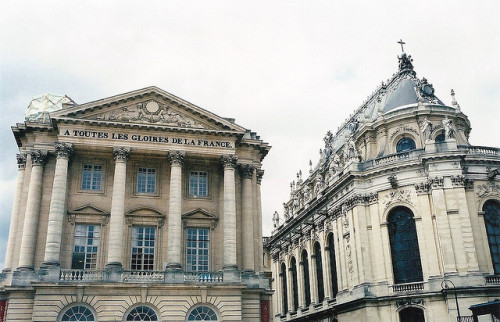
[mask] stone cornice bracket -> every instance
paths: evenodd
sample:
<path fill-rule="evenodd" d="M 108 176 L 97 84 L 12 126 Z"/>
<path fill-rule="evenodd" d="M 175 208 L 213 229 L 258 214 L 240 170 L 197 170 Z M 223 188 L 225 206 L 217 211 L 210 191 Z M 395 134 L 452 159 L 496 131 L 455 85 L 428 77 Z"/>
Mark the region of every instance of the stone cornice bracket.
<path fill-rule="evenodd" d="M 26 154 L 17 154 L 16 157 L 17 159 L 18 169 L 25 169 L 26 167 L 26 160 L 27 162 Z"/>
<path fill-rule="evenodd" d="M 115 161 L 120 161 L 127 162 L 129 158 L 131 150 L 130 148 L 126 147 L 114 147 L 113 150 L 113 154 Z"/>
<path fill-rule="evenodd" d="M 255 168 L 253 165 L 247 164 L 239 164 L 239 168 L 240 174 L 243 178 L 250 178 L 250 180 L 253 176 L 253 175 Z"/>
<path fill-rule="evenodd" d="M 62 158 L 71 159 L 74 149 L 74 147 L 72 143 L 66 143 L 56 142 L 54 143 L 56 154 L 57 154 L 57 158 Z"/>
<path fill-rule="evenodd" d="M 46 162 L 47 160 L 47 156 L 48 152 L 45 150 L 35 150 L 30 152 L 32 166 L 37 165 L 43 166 Z"/>
<path fill-rule="evenodd" d="M 177 151 L 170 151 L 169 154 L 169 160 L 172 165 L 175 164 L 182 165 L 184 162 L 185 154 L 186 154 L 185 152 Z"/>
<path fill-rule="evenodd" d="M 257 169 L 256 175 L 257 179 L 257 184 L 259 184 L 260 185 L 262 181 L 263 176 L 265 171 L 261 169 Z"/>
<path fill-rule="evenodd" d="M 223 155 L 221 158 L 224 168 L 236 168 L 236 163 L 238 159 L 239 158 L 235 155 Z"/>

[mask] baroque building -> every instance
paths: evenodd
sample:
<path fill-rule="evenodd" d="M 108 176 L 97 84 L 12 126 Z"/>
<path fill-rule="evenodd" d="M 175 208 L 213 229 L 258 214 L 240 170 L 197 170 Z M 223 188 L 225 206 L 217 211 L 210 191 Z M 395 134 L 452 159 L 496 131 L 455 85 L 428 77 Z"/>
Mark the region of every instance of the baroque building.
<path fill-rule="evenodd" d="M 290 186 L 290 199 L 283 204 L 283 214 L 274 213 L 274 230 L 266 246 L 270 253 L 273 277 L 273 308 L 275 321 L 458 321 L 492 321 L 492 316 L 473 317 L 469 307 L 500 297 L 500 150 L 496 148 L 470 145 L 468 139 L 471 128 L 468 118 L 461 110 L 452 89 L 452 104 L 447 105 L 437 97 L 431 82 L 416 76 L 411 57 L 403 52 L 399 58 L 399 70 L 376 90 L 334 133 L 327 132 L 317 165 L 310 162 L 310 172 L 305 176 L 300 172 Z"/>
<path fill-rule="evenodd" d="M 238 125 L 232 119 L 223 118 L 155 87 L 143 89 L 79 105 L 66 96 L 47 95 L 32 101 L 26 113 L 25 122 L 16 124 L 12 129 L 19 148 L 17 181 L 0 297 L 8 321 L 215 321 L 268 320 L 271 293 L 262 260 L 261 202 L 260 187 L 263 174 L 262 161 L 271 147 L 255 133 Z"/>

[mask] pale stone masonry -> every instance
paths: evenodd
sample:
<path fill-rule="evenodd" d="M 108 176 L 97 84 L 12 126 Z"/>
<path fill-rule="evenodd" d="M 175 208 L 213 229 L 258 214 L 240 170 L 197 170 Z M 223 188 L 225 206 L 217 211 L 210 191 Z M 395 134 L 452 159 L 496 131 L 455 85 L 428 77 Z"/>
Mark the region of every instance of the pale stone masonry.
<path fill-rule="evenodd" d="M 334 133 L 328 131 L 317 163 L 310 163 L 310 171 L 305 176 L 301 171 L 290 185 L 290 200 L 284 203 L 283 210 L 274 214 L 274 231 L 266 246 L 272 263 L 274 293 L 273 298 L 274 321 L 473 321 L 472 312 L 469 307 L 482 303 L 499 308 L 494 300 L 500 298 L 500 149 L 471 145 L 468 140 L 471 128 L 468 118 L 461 110 L 452 91 L 451 105 L 447 105 L 434 95 L 434 87 L 424 78 L 417 78 L 410 56 L 403 53 L 399 58 L 399 71 L 377 89 Z M 493 321 L 493 315 L 479 316 L 479 321 Z"/>
<path fill-rule="evenodd" d="M 4 271 L 0 275 L 0 301 L 7 304 L 7 321 L 64 321 L 80 314 L 98 321 L 134 320 L 140 314 L 152 321 L 189 321 L 201 317 L 225 321 L 269 321 L 270 312 L 269 265 L 262 262 L 261 197 L 262 161 L 271 148 L 256 133 L 237 125 L 233 119 L 223 118 L 155 87 L 143 89 L 79 105 L 66 96 L 45 96 L 30 103 L 24 123 L 18 123 L 12 128 L 19 147 L 18 170 Z M 238 169 L 247 169 L 244 176 Z"/>

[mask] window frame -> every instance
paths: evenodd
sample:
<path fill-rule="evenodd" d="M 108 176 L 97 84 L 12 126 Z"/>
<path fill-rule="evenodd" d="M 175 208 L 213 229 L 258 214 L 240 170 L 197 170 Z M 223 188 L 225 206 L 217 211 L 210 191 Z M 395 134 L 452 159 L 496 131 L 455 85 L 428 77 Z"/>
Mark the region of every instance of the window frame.
<path fill-rule="evenodd" d="M 400 153 L 409 152 L 417 149 L 416 142 L 412 137 L 408 136 L 403 136 L 399 138 L 396 143 L 395 148 L 396 153 Z M 412 143 L 410 143 L 410 147 L 409 149 L 399 150 L 398 152 L 398 148 L 403 140 L 408 140 L 408 142 L 413 142 Z"/>
<path fill-rule="evenodd" d="M 125 313 L 123 319 L 123 321 L 153 321 L 151 322 L 161 321 L 161 316 L 156 308 L 153 307 L 149 304 L 141 303 L 131 306 Z M 128 320 L 129 315 L 132 314 L 133 311 L 141 307 L 145 307 L 152 311 L 156 316 L 156 320 Z"/>
<path fill-rule="evenodd" d="M 157 260 L 158 229 L 158 226 L 142 225 L 134 225 L 131 227 L 130 250 L 130 270 L 135 271 L 154 271 L 156 266 Z M 146 239 L 145 235 L 142 239 L 137 239 L 137 246 L 134 245 L 134 230 L 137 229 L 145 229 L 154 229 L 154 242 L 152 256 L 153 254 L 153 260 L 151 264 L 145 264 L 145 256 L 152 253 L 145 253 L 143 249 L 151 249 L 151 245 L 145 246 L 146 242 L 151 242 L 151 239 Z M 138 259 L 133 257 L 135 255 L 142 255 L 140 259 L 141 263 L 139 264 L 137 263 Z M 134 248 L 138 249 L 142 249 L 142 252 L 135 254 L 134 252 Z M 151 266 L 151 269 L 144 269 L 145 265 Z M 140 269 L 139 269 L 133 265 L 140 265 Z M 141 234 L 146 235 L 146 230 Z M 137 232 L 138 236 L 141 232 Z M 134 264 L 134 260 L 137 262 Z"/>
<path fill-rule="evenodd" d="M 73 239 L 71 253 L 71 269 L 89 270 L 96 269 L 99 267 L 100 262 L 99 262 L 102 238 L 102 225 L 98 224 L 88 223 L 75 223 L 73 233 Z M 75 245 L 75 240 L 77 237 L 77 226 L 85 226 L 87 227 L 85 235 L 79 236 L 85 240 L 85 245 Z M 93 245 L 91 246 L 87 245 L 89 238 L 88 233 L 89 235 L 89 228 L 93 226 L 93 231 L 95 234 L 95 228 L 97 228 L 99 236 L 97 238 L 92 236 L 93 240 L 97 239 L 99 243 L 95 246 Z M 75 254 L 84 254 L 83 268 L 75 268 L 73 265 L 75 258 Z M 94 267 L 86 267 L 87 263 L 87 254 L 95 254 L 95 260 Z M 75 252 L 75 247 L 84 247 L 84 252 Z M 96 252 L 87 252 L 88 247 L 93 247 L 97 248 Z"/>
<path fill-rule="evenodd" d="M 71 303 L 63 308 L 59 313 L 56 321 L 63 322 L 63 318 L 66 313 L 70 310 L 76 307 L 83 307 L 88 310 L 89 310 L 91 314 L 92 314 L 94 319 L 92 320 L 82 320 L 85 321 L 98 321 L 98 316 L 96 312 L 93 307 L 92 307 L 86 303 Z"/>
<path fill-rule="evenodd" d="M 498 250 L 500 247 L 500 241 L 494 245 L 497 249 L 496 254 L 493 250 L 492 245 L 492 241 L 500 240 L 500 202 L 495 199 L 490 199 L 485 201 L 482 207 L 483 213 L 484 227 L 486 234 L 487 243 L 491 260 L 491 263 L 494 275 L 500 275 L 500 250 Z M 491 214 L 489 210 L 494 207 L 496 207 L 497 214 L 492 213 Z"/>
<path fill-rule="evenodd" d="M 106 190 L 107 166 L 107 161 L 99 158 L 90 160 L 88 159 L 84 159 L 79 162 L 78 173 L 77 172 L 78 181 L 75 183 L 77 186 L 75 190 L 79 193 L 92 194 L 105 194 Z M 92 189 L 84 189 L 83 185 L 84 175 L 84 167 L 87 165 L 98 166 L 102 166 L 101 172 L 100 190 Z"/>
<path fill-rule="evenodd" d="M 209 198 L 210 194 L 209 184 L 210 180 L 209 175 L 210 177 L 209 171 L 204 170 L 200 170 L 192 169 L 188 171 L 187 190 L 187 196 L 190 198 Z M 191 184 L 193 173 L 197 173 L 198 175 L 202 173 L 206 174 L 205 175 L 205 194 L 196 194 L 192 193 L 191 186 Z M 199 177 L 198 177 L 196 189 L 197 189 L 198 193 L 200 189 L 200 181 Z"/>
<path fill-rule="evenodd" d="M 136 172 L 135 183 L 135 194 L 140 195 L 158 195 L 158 171 L 156 167 L 137 166 Z M 153 191 L 149 191 L 150 185 L 150 180 L 154 179 L 153 187 Z M 140 184 L 139 179 L 144 177 L 145 182 Z M 138 191 L 143 184 L 144 186 L 144 191 Z M 147 171 L 145 174 L 140 174 L 141 170 Z M 155 172 L 153 174 L 149 173 L 151 171 Z"/>
<path fill-rule="evenodd" d="M 191 227 L 186 227 L 185 232 L 185 236 L 184 240 L 185 244 L 184 250 L 185 250 L 184 254 L 185 258 L 184 257 L 185 268 L 186 272 L 210 272 L 212 267 L 211 262 L 212 253 L 211 246 L 212 248 L 211 237 L 211 228 L 206 227 L 189 226 Z M 198 248 L 198 245 L 194 248 L 188 246 L 190 241 L 188 239 L 190 235 L 188 231 L 193 230 L 199 231 L 203 230 L 207 232 L 206 237 L 207 235 L 208 240 L 204 240 L 196 239 L 191 241 L 197 244 L 204 241 L 208 242 L 207 247 L 203 248 Z M 207 270 L 198 270 L 199 263 L 198 256 L 199 256 L 198 251 L 205 249 L 208 251 L 207 258 Z M 196 254 L 195 253 L 196 259 L 196 269 L 192 270 L 192 264 L 188 263 L 189 258 L 188 249 L 194 249 Z M 197 232 L 196 236 L 198 237 L 199 235 Z"/>

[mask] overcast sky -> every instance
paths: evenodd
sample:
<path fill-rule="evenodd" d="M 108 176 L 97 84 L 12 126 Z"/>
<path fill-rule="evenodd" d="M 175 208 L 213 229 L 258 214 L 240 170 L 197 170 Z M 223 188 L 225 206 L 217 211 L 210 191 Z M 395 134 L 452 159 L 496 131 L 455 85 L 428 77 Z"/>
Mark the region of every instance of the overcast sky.
<path fill-rule="evenodd" d="M 338 127 L 380 83 L 397 71 L 397 56 L 402 52 L 398 40 L 406 41 L 405 51 L 412 55 L 417 76 L 427 78 L 442 101 L 451 105 L 450 89 L 454 88 L 459 105 L 472 122 L 471 144 L 498 147 L 500 112 L 500 23 L 500 1 L 494 1 L 248 1 L 4 1 L 0 1 L 0 122 L 0 134 L 3 142 L 0 159 L 0 269 L 3 265 L 17 171 L 15 156 L 18 151 L 10 126 L 24 121 L 24 112 L 31 99 L 45 93 L 66 94 L 79 104 L 154 85 L 223 117 L 234 117 L 237 123 L 258 133 L 272 148 L 262 165 L 266 171 L 262 185 L 264 235 L 271 235 L 271 215 L 276 209 L 282 214 L 282 204 L 289 195 L 289 184 L 300 169 L 307 174 L 309 159 L 317 162 L 325 133 Z"/>

